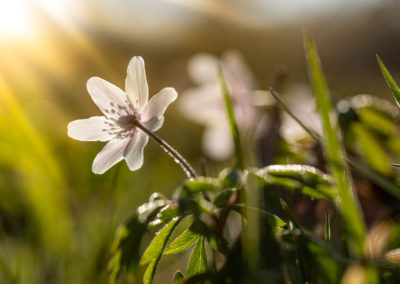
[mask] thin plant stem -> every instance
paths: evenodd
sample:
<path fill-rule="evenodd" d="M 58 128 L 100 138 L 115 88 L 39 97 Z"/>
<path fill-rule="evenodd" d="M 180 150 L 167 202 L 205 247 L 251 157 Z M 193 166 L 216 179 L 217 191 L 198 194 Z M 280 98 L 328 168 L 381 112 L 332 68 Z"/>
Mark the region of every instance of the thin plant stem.
<path fill-rule="evenodd" d="M 196 172 L 190 164 L 185 160 L 181 154 L 166 142 L 160 137 L 148 129 L 144 126 L 137 120 L 136 120 L 132 123 L 148 135 L 158 143 L 159 143 L 163 150 L 165 150 L 173 159 L 177 164 L 179 164 L 189 179 L 192 179 L 198 177 L 197 173 Z"/>
<path fill-rule="evenodd" d="M 282 98 L 271 86 L 270 91 L 273 96 L 280 104 L 284 109 L 300 126 L 312 137 L 317 141 L 320 142 L 321 140 L 319 136 L 313 131 L 300 120 L 294 114 L 287 105 L 283 98 Z"/>

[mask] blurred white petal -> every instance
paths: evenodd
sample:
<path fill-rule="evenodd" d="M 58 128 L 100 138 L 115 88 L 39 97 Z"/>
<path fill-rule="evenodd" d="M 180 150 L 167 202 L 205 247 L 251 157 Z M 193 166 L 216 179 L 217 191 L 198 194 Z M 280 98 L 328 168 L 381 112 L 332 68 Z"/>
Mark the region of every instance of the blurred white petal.
<path fill-rule="evenodd" d="M 97 155 L 93 163 L 92 168 L 93 173 L 98 174 L 102 174 L 114 165 L 123 159 L 123 154 L 131 138 L 129 135 L 124 135 L 122 136 L 118 136 L 106 144 L 106 145 Z"/>
<path fill-rule="evenodd" d="M 73 121 L 68 124 L 68 136 L 74 139 L 82 141 L 108 141 L 116 136 L 117 132 L 121 130 L 113 121 L 103 116 L 95 116 L 87 119 L 82 119 Z"/>
<path fill-rule="evenodd" d="M 289 88 L 285 97 L 285 100 L 290 108 L 297 117 L 304 123 L 319 134 L 322 134 L 322 128 L 319 117 L 316 110 L 315 101 L 311 90 L 308 86 L 301 84 L 296 84 Z M 280 130 L 282 137 L 289 141 L 294 142 L 308 134 L 298 123 L 285 112 L 282 119 L 282 124 Z"/>
<path fill-rule="evenodd" d="M 188 73 L 192 81 L 200 85 L 203 84 L 214 83 L 218 83 L 218 77 L 219 59 L 211 54 L 205 53 L 199 53 L 190 58 L 188 65 Z"/>
<path fill-rule="evenodd" d="M 176 100 L 177 96 L 177 93 L 174 88 L 164 88 L 158 93 L 152 97 L 147 105 L 146 105 L 140 118 L 141 122 L 146 126 L 150 128 L 151 131 L 157 131 L 161 126 L 160 121 L 162 122 L 165 110 L 172 102 Z M 155 126 L 158 126 L 157 130 Z"/>
<path fill-rule="evenodd" d="M 253 85 L 254 81 L 252 73 L 241 53 L 235 50 L 231 50 L 224 53 L 222 57 L 222 65 L 224 73 L 224 76 L 226 76 L 228 81 L 234 82 L 238 82 L 249 87 Z"/>
<path fill-rule="evenodd" d="M 122 116 L 124 116 L 133 113 L 130 111 L 130 107 L 125 94 L 121 89 L 114 85 L 98 77 L 93 77 L 88 80 L 87 84 L 87 88 L 89 93 L 91 97 L 94 102 L 105 115 L 107 117 L 117 119 Z"/>
<path fill-rule="evenodd" d="M 206 155 L 216 160 L 225 160 L 231 156 L 233 152 L 234 146 L 229 126 L 224 124 L 219 127 L 210 127 L 206 128 L 203 137 L 203 150 Z"/>
<path fill-rule="evenodd" d="M 227 121 L 227 116 L 225 112 L 225 107 L 220 88 L 219 84 L 213 84 L 209 85 L 205 85 L 197 88 L 193 88 L 185 91 L 180 97 L 178 102 L 178 106 L 183 114 L 188 118 L 200 124 L 207 125 L 218 125 L 222 119 L 223 120 Z"/>
<path fill-rule="evenodd" d="M 148 141 L 148 136 L 142 130 L 138 129 L 136 129 L 132 139 L 131 140 L 126 148 L 124 152 L 124 157 L 128 166 L 131 171 L 134 171 L 142 167 L 143 163 L 143 156 L 144 148 L 146 145 Z"/>
<path fill-rule="evenodd" d="M 145 66 L 143 58 L 139 56 L 135 56 L 130 60 L 127 70 L 127 75 L 125 83 L 125 87 L 126 93 L 132 105 L 136 111 L 141 112 L 148 101 L 149 92 L 148 87 L 145 70 Z"/>

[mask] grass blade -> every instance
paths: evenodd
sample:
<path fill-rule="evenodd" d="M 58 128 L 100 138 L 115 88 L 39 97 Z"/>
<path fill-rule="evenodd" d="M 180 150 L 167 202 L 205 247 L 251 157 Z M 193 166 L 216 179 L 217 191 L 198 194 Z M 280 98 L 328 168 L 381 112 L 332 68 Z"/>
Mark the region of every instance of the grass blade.
<path fill-rule="evenodd" d="M 227 114 L 230 127 L 232 135 L 234 141 L 236 161 L 237 163 L 237 167 L 242 170 L 244 169 L 243 156 L 243 154 L 241 146 L 240 135 L 235 116 L 232 103 L 226 83 L 223 76 L 222 70 L 220 70 L 219 73 L 219 79 L 224 100 Z"/>
<path fill-rule="evenodd" d="M 387 83 L 391 89 L 394 96 L 396 102 L 399 107 L 400 107 L 400 90 L 396 83 L 383 63 L 378 55 L 377 56 L 377 60 L 384 77 Z"/>
<path fill-rule="evenodd" d="M 336 185 L 338 198 L 336 198 L 336 205 L 342 214 L 347 235 L 345 239 L 355 255 L 360 258 L 363 253 L 363 247 L 366 231 L 359 204 L 351 188 L 350 180 L 345 162 L 345 157 L 339 140 L 337 131 L 334 127 L 335 122 L 332 118 L 333 109 L 326 81 L 322 69 L 316 47 L 311 36 L 310 32 L 306 31 L 304 36 L 305 40 L 305 46 L 310 76 L 312 83 L 314 93 L 316 97 L 318 113 L 319 112 L 324 133 L 325 139 L 323 145 L 330 171 Z"/>

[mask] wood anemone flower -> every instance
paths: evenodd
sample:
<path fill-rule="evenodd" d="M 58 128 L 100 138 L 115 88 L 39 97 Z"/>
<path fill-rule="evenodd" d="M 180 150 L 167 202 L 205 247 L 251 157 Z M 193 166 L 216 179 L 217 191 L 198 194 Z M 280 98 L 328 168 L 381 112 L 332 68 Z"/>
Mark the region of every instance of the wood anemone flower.
<path fill-rule="evenodd" d="M 109 141 L 102 150 L 98 153 L 93 162 L 92 171 L 96 174 L 102 174 L 124 158 L 130 170 L 138 170 L 143 164 L 143 151 L 148 141 L 148 135 L 137 126 L 138 124 L 150 131 L 154 132 L 161 128 L 164 120 L 164 113 L 169 104 L 176 100 L 177 94 L 174 88 L 165 88 L 148 100 L 149 93 L 145 70 L 144 61 L 142 57 L 133 57 L 130 62 L 127 69 L 127 75 L 125 83 L 125 92 L 116 86 L 98 77 L 93 77 L 88 80 L 87 85 L 88 92 L 94 102 L 104 114 L 104 116 L 94 116 L 87 119 L 82 119 L 73 121 L 68 124 L 68 137 L 82 141 Z"/>

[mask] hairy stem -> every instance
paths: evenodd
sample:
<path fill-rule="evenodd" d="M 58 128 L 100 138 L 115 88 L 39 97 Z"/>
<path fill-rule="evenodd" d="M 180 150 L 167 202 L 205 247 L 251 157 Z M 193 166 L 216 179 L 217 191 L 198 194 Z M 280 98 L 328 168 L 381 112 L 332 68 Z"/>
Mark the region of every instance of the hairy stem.
<path fill-rule="evenodd" d="M 163 150 L 164 150 L 173 158 L 176 163 L 180 165 L 189 179 L 195 178 L 198 176 L 197 174 L 191 165 L 183 158 L 181 154 L 179 154 L 177 150 L 176 150 L 172 147 L 160 137 L 148 129 L 144 126 L 137 120 L 136 120 L 132 123 L 148 135 L 158 143 L 159 143 Z"/>

